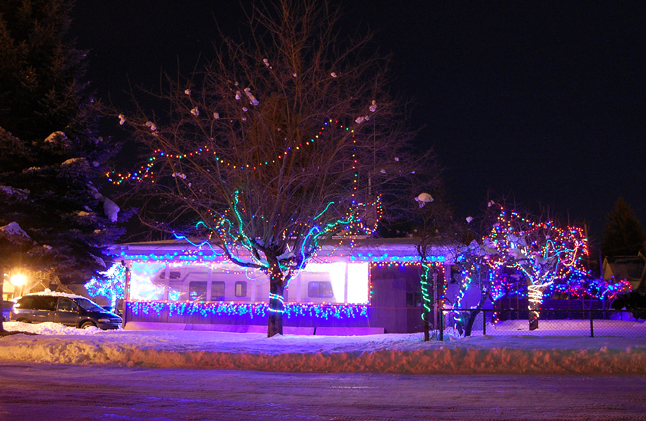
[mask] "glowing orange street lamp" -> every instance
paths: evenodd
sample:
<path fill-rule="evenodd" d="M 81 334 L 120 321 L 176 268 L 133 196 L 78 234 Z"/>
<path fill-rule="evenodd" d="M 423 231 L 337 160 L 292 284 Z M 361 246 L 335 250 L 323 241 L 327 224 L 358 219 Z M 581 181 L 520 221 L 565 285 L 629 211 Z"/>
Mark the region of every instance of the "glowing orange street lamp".
<path fill-rule="evenodd" d="M 21 290 L 19 295 L 22 296 L 23 288 L 27 281 L 27 278 L 23 275 L 18 273 L 18 274 L 13 275 L 10 279 L 10 283 Z"/>

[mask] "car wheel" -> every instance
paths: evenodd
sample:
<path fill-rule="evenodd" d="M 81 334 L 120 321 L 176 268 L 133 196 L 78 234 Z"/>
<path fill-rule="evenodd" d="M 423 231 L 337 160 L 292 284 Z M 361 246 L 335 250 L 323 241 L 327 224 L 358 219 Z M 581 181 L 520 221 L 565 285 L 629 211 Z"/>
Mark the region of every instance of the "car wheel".
<path fill-rule="evenodd" d="M 86 321 L 79 327 L 82 329 L 86 329 L 92 327 L 96 327 L 96 324 L 90 321 Z"/>

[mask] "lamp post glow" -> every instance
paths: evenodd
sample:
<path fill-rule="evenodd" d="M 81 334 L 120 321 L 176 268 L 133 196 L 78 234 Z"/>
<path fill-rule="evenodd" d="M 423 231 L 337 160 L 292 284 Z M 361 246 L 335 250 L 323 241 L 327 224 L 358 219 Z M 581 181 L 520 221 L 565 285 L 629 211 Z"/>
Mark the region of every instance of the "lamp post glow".
<path fill-rule="evenodd" d="M 24 275 L 20 274 L 14 274 L 10 279 L 10 283 L 21 290 L 19 295 L 22 296 L 22 294 L 23 288 L 27 281 L 27 279 Z"/>

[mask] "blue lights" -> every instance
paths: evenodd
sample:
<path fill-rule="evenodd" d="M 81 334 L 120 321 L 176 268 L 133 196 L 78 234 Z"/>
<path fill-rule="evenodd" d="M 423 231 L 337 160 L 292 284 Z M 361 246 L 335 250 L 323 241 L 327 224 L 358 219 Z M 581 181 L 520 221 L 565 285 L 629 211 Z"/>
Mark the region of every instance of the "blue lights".
<path fill-rule="evenodd" d="M 203 317 L 216 316 L 245 316 L 250 318 L 259 317 L 266 317 L 270 310 L 267 303 L 206 302 L 205 302 L 136 301 L 127 303 L 128 310 L 134 315 L 140 314 L 161 316 L 163 314 L 170 318 L 175 317 L 199 315 Z M 342 320 L 367 318 L 368 304 L 326 304 L 304 303 L 284 303 L 284 314 L 288 319 L 309 318 L 315 318 L 325 320 L 335 319 Z"/>

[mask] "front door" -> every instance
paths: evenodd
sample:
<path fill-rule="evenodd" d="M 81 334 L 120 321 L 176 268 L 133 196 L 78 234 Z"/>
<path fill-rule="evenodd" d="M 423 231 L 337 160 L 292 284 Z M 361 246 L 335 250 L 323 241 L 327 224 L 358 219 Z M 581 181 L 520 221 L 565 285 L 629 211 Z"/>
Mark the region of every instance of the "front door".
<path fill-rule="evenodd" d="M 79 319 L 79 309 L 77 305 L 71 299 L 63 297 L 59 298 L 58 306 L 55 317 L 55 322 L 70 326 L 77 326 Z"/>

